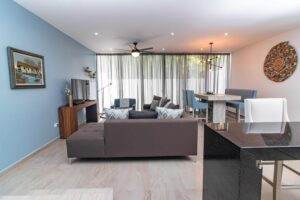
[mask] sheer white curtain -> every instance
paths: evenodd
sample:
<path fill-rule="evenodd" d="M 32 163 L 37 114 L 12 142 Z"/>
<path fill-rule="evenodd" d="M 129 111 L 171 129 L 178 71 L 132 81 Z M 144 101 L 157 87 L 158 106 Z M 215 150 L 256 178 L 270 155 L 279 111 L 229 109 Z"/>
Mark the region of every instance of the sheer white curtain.
<path fill-rule="evenodd" d="M 140 58 L 138 58 L 132 59 L 132 58 L 131 54 L 130 56 L 121 56 L 120 59 L 120 64 L 122 72 L 120 77 L 118 81 L 122 83 L 119 87 L 120 92 L 118 97 L 121 98 L 135 98 L 137 102 L 136 101 L 136 106 L 139 108 L 143 104 L 140 97 L 142 88 L 141 81 L 141 72 L 142 74 L 141 67 Z"/>
<path fill-rule="evenodd" d="M 174 103 L 182 105 L 182 90 L 186 88 L 185 77 L 185 68 L 186 56 L 184 55 L 166 55 L 165 58 L 165 96 L 172 100 Z"/>
<path fill-rule="evenodd" d="M 206 70 L 207 66 L 206 65 L 203 61 L 207 59 L 207 56 L 205 55 L 188 55 L 186 59 L 186 89 L 195 91 L 195 93 L 204 93 L 206 90 Z"/>
<path fill-rule="evenodd" d="M 229 80 L 228 80 L 230 69 L 230 55 L 221 55 L 223 56 L 218 56 L 218 58 L 213 61 L 213 64 L 223 68 L 213 67 L 212 66 L 212 70 L 207 70 L 208 74 L 207 83 L 207 91 L 216 92 L 214 93 L 223 94 L 225 93 L 225 89 L 227 88 Z"/>
<path fill-rule="evenodd" d="M 141 71 L 140 58 L 132 59 L 132 56 L 116 56 L 110 55 L 108 56 L 98 56 L 97 62 L 98 64 L 97 68 L 98 76 L 98 95 L 100 110 L 103 108 L 101 107 L 108 108 L 112 105 L 115 98 L 136 98 L 138 108 L 142 103 L 139 98 L 141 93 Z"/>
<path fill-rule="evenodd" d="M 164 85 L 164 76 L 163 57 L 160 55 L 143 55 L 145 56 L 141 56 L 142 62 L 142 68 L 143 74 L 142 72 L 143 86 L 143 92 L 142 96 L 141 96 L 144 103 L 151 103 L 152 99 L 153 99 L 153 95 L 162 96 L 164 96 L 163 87 L 164 89 L 163 83 Z"/>
<path fill-rule="evenodd" d="M 97 67 L 98 75 L 99 101 L 100 111 L 102 108 L 109 108 L 113 103 L 114 99 L 119 98 L 135 98 L 137 102 L 136 108 L 141 108 L 144 103 L 149 103 L 152 101 L 153 95 L 163 96 L 163 57 L 159 55 L 145 55 L 135 58 L 130 55 L 115 56 L 113 55 L 99 55 L 97 61 L 98 65 Z M 111 82 L 113 85 L 108 86 Z"/>
<path fill-rule="evenodd" d="M 119 57 L 117 56 L 97 56 L 97 63 L 98 95 L 99 107 L 101 108 L 100 111 L 102 111 L 102 107 L 108 107 L 112 104 L 114 97 L 118 96 L 119 94 L 119 84 L 117 76 L 119 75 L 118 70 L 117 70 L 119 65 L 118 63 Z M 112 85 L 109 84 L 112 83 Z"/>
<path fill-rule="evenodd" d="M 100 55 L 97 57 L 98 87 L 99 91 L 98 95 L 100 109 L 109 107 L 113 104 L 113 100 L 117 98 L 135 98 L 137 102 L 137 109 L 141 109 L 142 105 L 146 103 L 151 103 L 153 95 L 164 96 L 168 97 L 176 104 L 182 104 L 182 89 L 188 89 L 193 90 L 198 93 L 209 91 L 213 91 L 217 93 L 224 93 L 228 83 L 228 76 L 230 68 L 230 55 L 219 55 L 218 59 L 214 60 L 214 64 L 223 67 L 220 69 L 215 67 L 215 70 L 209 71 L 209 67 L 203 61 L 207 59 L 207 55 L 145 55 L 135 58 L 130 55 Z"/>

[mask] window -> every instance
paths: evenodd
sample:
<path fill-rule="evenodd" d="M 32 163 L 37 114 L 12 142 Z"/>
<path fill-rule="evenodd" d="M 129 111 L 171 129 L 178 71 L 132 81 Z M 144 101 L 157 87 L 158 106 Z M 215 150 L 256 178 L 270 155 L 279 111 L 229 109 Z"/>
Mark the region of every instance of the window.
<path fill-rule="evenodd" d="M 135 58 L 130 55 L 98 55 L 97 60 L 97 64 L 99 96 L 99 101 L 100 111 L 102 107 L 107 108 L 111 106 L 115 98 L 135 98 L 137 101 L 137 109 L 141 109 L 143 104 L 151 102 L 153 95 L 166 96 L 172 100 L 175 104 L 181 104 L 181 93 L 182 89 L 189 89 L 193 90 L 197 93 L 208 91 L 213 91 L 219 93 L 224 93 L 228 83 L 228 74 L 230 67 L 230 54 L 220 54 L 214 64 L 221 66 L 223 68 L 210 71 L 207 65 L 202 61 L 207 59 L 207 55 L 142 55 L 137 58 Z"/>

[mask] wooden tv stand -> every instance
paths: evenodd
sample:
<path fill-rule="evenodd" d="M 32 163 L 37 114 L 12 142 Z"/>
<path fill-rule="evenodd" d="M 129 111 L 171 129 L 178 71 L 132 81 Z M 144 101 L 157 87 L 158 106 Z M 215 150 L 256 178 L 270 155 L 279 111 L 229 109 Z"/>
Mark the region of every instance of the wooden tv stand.
<path fill-rule="evenodd" d="M 81 109 L 86 109 L 86 122 L 96 122 L 98 121 L 97 110 L 97 102 L 94 100 L 90 101 L 87 101 L 81 104 L 75 105 L 72 107 L 67 106 L 69 105 L 59 107 L 59 115 L 60 133 L 60 137 L 61 139 L 65 139 L 67 138 L 76 131 L 78 130 L 78 120 L 77 115 L 78 111 L 83 110 Z"/>

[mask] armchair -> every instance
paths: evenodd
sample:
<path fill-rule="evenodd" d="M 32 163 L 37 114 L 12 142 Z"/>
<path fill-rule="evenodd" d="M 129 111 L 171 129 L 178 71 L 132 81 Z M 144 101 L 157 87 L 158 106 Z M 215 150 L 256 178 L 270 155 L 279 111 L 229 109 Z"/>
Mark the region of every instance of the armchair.
<path fill-rule="evenodd" d="M 121 99 L 116 99 L 114 100 L 114 104 L 110 107 L 115 109 L 122 108 L 132 108 L 132 110 L 135 110 L 136 106 L 136 99 L 130 98 L 119 98 Z"/>

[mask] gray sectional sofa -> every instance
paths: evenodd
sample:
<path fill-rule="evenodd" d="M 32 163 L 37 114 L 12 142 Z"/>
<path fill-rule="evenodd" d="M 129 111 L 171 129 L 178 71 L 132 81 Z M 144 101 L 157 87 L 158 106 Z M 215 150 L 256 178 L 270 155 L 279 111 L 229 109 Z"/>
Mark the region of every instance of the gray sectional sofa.
<path fill-rule="evenodd" d="M 197 155 L 197 147 L 198 125 L 197 120 L 193 119 L 175 119 L 169 120 L 147 119 L 128 119 L 124 120 L 107 120 L 103 123 L 90 123 L 81 128 L 66 140 L 68 158 L 110 158 L 133 157 L 151 157 L 174 156 L 180 156 Z"/>

